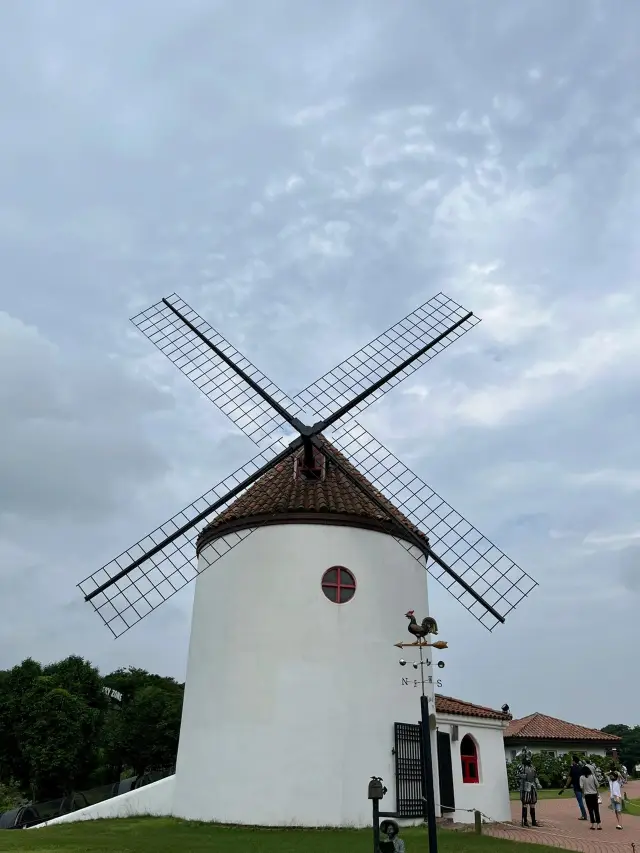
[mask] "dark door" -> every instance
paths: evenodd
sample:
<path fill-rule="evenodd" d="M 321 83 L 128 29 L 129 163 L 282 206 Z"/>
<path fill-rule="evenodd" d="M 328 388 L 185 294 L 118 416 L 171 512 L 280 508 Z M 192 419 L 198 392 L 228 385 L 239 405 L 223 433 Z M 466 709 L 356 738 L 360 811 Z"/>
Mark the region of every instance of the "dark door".
<path fill-rule="evenodd" d="M 421 817 L 424 813 L 424 807 L 422 797 L 422 768 L 420 726 L 416 724 L 410 724 L 395 722 L 395 731 L 396 812 L 399 817 Z"/>
<path fill-rule="evenodd" d="M 450 735 L 448 733 L 437 731 L 437 738 L 438 768 L 439 774 L 439 787 L 441 808 L 443 813 L 455 811 L 455 803 Z"/>

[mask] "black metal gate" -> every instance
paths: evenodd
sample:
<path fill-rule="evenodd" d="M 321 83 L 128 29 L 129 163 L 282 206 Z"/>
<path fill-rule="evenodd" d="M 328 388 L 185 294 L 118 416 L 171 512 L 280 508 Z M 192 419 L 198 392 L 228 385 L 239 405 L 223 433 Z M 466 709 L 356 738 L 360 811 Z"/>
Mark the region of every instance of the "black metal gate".
<path fill-rule="evenodd" d="M 414 818 L 423 816 L 424 812 L 422 776 L 422 754 L 420 730 L 420 724 L 397 723 L 394 724 L 395 742 L 396 811 L 398 817 Z"/>
<path fill-rule="evenodd" d="M 442 813 L 455 811 L 455 802 L 452 761 L 451 744 L 451 738 L 449 733 L 437 731 L 437 738 L 438 766 L 440 799 Z"/>

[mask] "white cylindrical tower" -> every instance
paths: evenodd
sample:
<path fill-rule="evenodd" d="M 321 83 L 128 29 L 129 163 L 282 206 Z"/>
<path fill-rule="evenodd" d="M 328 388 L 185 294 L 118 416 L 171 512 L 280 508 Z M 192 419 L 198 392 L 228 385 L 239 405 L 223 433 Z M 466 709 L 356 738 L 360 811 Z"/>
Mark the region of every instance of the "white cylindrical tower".
<path fill-rule="evenodd" d="M 418 672 L 397 665 L 402 654 L 393 644 L 410 638 L 404 613 L 413 608 L 420 617 L 427 615 L 427 586 L 424 558 L 416 547 L 411 554 L 395 539 L 403 532 L 337 470 L 322 464 L 318 480 L 290 458 L 250 489 L 200 534 L 199 558 L 204 564 L 219 540 L 256 527 L 251 534 L 197 577 L 173 807 L 176 817 L 255 825 L 366 826 L 372 817 L 366 789 L 371 775 L 382 776 L 389 791 L 382 804 L 383 811 L 395 810 L 394 722 L 417 723 L 420 714 Z M 434 762 L 437 766 L 435 736 L 432 732 Z"/>

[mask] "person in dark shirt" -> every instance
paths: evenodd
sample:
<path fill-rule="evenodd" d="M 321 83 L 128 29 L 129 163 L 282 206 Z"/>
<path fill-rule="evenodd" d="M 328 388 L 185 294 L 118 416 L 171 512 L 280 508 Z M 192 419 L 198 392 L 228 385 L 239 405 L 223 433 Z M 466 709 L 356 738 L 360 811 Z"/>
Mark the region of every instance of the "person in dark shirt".
<path fill-rule="evenodd" d="M 584 766 L 578 757 L 574 755 L 572 759 L 572 763 L 563 787 L 559 793 L 562 794 L 567 787 L 571 786 L 577 801 L 581 815 L 580 820 L 588 820 L 580 783 L 580 779 L 584 774 Z"/>

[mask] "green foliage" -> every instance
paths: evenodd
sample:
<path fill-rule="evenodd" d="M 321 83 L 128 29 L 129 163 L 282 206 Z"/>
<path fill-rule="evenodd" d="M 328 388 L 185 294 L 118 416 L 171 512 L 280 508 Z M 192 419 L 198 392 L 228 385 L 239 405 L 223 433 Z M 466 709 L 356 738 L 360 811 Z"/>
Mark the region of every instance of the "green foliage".
<path fill-rule="evenodd" d="M 54 798 L 69 792 L 116 781 L 125 768 L 138 773 L 174 764 L 176 756 L 182 705 L 183 686 L 174 680 L 134 668 L 117 670 L 103 678 L 95 667 L 78 656 L 73 656 L 44 667 L 30 659 L 8 671 L 0 672 L 0 779 L 1 791 L 10 790 L 30 799 Z M 105 695 L 104 686 L 123 693 L 123 702 L 119 703 Z"/>
<path fill-rule="evenodd" d="M 177 752 L 182 706 L 182 694 L 166 691 L 158 686 L 152 684 L 137 690 L 132 699 L 123 707 L 120 715 L 117 738 L 121 748 L 123 757 L 132 768 L 135 774 L 168 766 L 174 762 Z"/>
<path fill-rule="evenodd" d="M 621 740 L 618 750 L 621 761 L 631 773 L 636 765 L 640 763 L 640 724 L 632 727 L 622 724 L 612 724 L 604 727 L 601 731 L 619 736 Z"/>
<path fill-rule="evenodd" d="M 56 685 L 51 677 L 41 676 L 24 695 L 26 709 L 19 726 L 19 738 L 21 753 L 30 770 L 30 781 L 34 799 L 45 797 L 55 797 L 59 792 L 70 793 L 86 758 L 87 745 L 83 733 L 88 730 L 87 718 L 92 714 L 81 698 Z"/>
<path fill-rule="evenodd" d="M 103 685 L 118 691 L 123 695 L 125 704 L 141 689 L 148 686 L 154 686 L 171 693 L 182 696 L 184 689 L 184 684 L 180 684 L 172 678 L 149 673 L 142 669 L 131 667 L 117 669 L 103 678 Z"/>
<path fill-rule="evenodd" d="M 0 685 L 0 769 L 0 782 L 5 783 L 14 780 L 24 792 L 31 791 L 31 770 L 28 761 L 21 748 L 21 735 L 25 725 L 28 712 L 25 699 L 38 678 L 42 676 L 41 665 L 31 659 L 27 659 L 19 665 L 14 667 L 5 674 Z"/>
<path fill-rule="evenodd" d="M 18 786 L 12 782 L 5 783 L 0 783 L 0 814 L 5 811 L 11 810 L 20 804 L 23 799 L 23 796 Z"/>
<path fill-rule="evenodd" d="M 533 753 L 532 761 L 543 789 L 562 787 L 568 775 L 573 753 L 561 756 L 553 756 L 547 753 Z M 507 773 L 510 790 L 517 790 L 519 786 L 518 773 L 519 761 L 507 762 Z M 611 758 L 595 755 L 583 756 L 583 759 L 594 765 L 604 773 L 609 770 L 612 764 Z"/>

